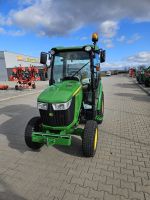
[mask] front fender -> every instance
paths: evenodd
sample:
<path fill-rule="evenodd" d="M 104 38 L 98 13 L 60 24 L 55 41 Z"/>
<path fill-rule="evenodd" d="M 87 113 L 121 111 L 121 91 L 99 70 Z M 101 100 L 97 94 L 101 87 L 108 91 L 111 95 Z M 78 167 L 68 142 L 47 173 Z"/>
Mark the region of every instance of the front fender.
<path fill-rule="evenodd" d="M 100 111 L 102 103 L 102 99 L 103 87 L 101 79 L 99 82 L 98 89 L 98 94 L 97 99 L 98 97 L 97 105 L 97 109 L 96 107 L 97 111 Z"/>

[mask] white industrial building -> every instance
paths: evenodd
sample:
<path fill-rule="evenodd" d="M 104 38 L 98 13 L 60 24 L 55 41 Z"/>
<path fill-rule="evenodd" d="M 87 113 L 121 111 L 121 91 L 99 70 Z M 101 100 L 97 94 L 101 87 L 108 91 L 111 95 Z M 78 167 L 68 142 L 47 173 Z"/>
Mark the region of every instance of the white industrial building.
<path fill-rule="evenodd" d="M 40 62 L 39 58 L 26 55 L 15 53 L 7 51 L 0 51 L 0 81 L 4 81 L 8 80 L 8 78 L 10 75 L 12 71 L 12 68 L 17 67 L 20 65 L 24 67 L 29 67 L 31 65 L 39 67 L 41 67 L 43 66 Z"/>

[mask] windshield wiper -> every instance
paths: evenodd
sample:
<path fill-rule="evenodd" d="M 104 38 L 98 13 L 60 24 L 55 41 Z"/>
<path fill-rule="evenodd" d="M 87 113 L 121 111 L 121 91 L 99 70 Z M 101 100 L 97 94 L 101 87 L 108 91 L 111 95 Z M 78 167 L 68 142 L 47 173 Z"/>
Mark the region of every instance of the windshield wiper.
<path fill-rule="evenodd" d="M 86 65 L 90 63 L 89 61 L 88 63 L 87 63 L 81 67 L 78 71 L 73 74 L 71 77 L 73 77 L 77 74 L 79 73 L 77 72 L 80 72 Z"/>

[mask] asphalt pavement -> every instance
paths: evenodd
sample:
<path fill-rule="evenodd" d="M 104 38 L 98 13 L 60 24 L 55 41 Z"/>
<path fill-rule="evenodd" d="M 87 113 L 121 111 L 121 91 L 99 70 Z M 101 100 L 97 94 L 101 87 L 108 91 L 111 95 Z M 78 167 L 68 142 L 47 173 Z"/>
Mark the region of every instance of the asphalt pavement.
<path fill-rule="evenodd" d="M 6 81 L 4 82 L 0 82 L 0 84 L 8 85 L 8 89 L 6 90 L 0 90 L 0 102 L 6 100 L 12 99 L 17 97 L 26 96 L 26 94 L 34 94 L 38 93 L 42 91 L 44 87 L 47 87 L 49 83 L 49 81 L 38 81 L 34 84 L 36 84 L 36 89 L 32 89 L 30 88 L 26 89 L 22 89 L 16 90 L 15 89 L 16 82 Z"/>
<path fill-rule="evenodd" d="M 128 77 L 124 75 L 114 75 L 114 76 L 102 78 L 104 88 L 105 110 L 104 121 L 99 127 L 99 138 L 97 151 L 94 158 L 87 158 L 83 157 L 81 145 L 81 139 L 78 137 L 73 137 L 72 145 L 69 147 L 56 146 L 50 147 L 43 146 L 40 151 L 32 151 L 25 145 L 24 138 L 24 130 L 27 123 L 31 117 L 39 115 L 36 106 L 36 99 L 41 90 L 47 87 L 47 83 L 42 84 L 34 91 L 23 90 L 21 94 L 14 90 L 4 91 L 0 91 L 0 200 L 93 200 L 125 200 L 129 199 L 140 200 L 150 200 L 150 97 L 143 91 Z"/>

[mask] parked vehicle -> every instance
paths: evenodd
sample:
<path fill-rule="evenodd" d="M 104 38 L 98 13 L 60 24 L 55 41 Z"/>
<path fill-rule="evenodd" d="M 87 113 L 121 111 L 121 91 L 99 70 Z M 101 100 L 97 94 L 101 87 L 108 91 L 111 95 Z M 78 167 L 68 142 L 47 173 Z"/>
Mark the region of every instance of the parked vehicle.
<path fill-rule="evenodd" d="M 111 76 L 111 71 L 107 71 L 106 74 L 106 76 Z"/>
<path fill-rule="evenodd" d="M 150 86 L 150 65 L 149 67 L 145 69 L 144 74 L 144 78 L 143 76 L 145 86 L 148 87 Z"/>
<path fill-rule="evenodd" d="M 140 85 L 141 84 L 144 83 L 144 72 L 146 68 L 146 66 L 139 66 L 136 71 L 136 79 Z"/>
<path fill-rule="evenodd" d="M 134 68 L 130 68 L 129 71 L 129 77 L 135 78 L 133 77 L 135 77 L 136 69 Z"/>

